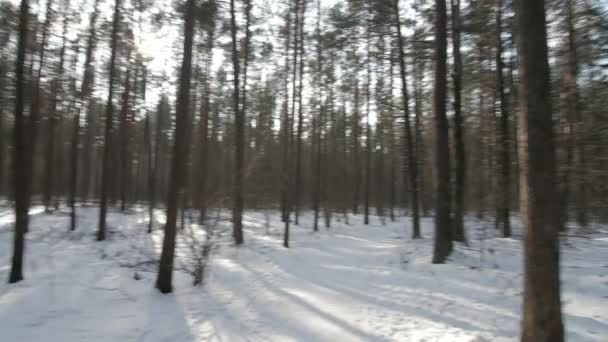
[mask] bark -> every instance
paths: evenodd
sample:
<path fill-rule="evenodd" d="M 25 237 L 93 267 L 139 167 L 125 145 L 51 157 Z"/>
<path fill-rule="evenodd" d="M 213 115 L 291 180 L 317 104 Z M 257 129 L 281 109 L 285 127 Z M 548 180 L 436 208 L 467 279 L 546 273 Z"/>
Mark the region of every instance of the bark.
<path fill-rule="evenodd" d="M 500 189 L 497 221 L 502 232 L 503 237 L 508 237 L 511 235 L 510 218 L 510 202 L 511 196 L 510 189 L 511 185 L 510 178 L 511 178 L 510 171 L 511 164 L 510 155 L 511 146 L 510 141 L 509 124 L 508 101 L 505 93 L 503 72 L 504 66 L 502 55 L 503 47 L 501 35 L 502 31 L 502 10 L 503 0 L 498 0 L 496 18 L 497 32 L 496 77 L 498 97 L 500 102 L 500 141 L 497 145 L 500 155 L 499 157 L 501 170 L 500 175 Z"/>
<path fill-rule="evenodd" d="M 371 27 L 371 7 L 368 2 L 368 18 L 366 28 L 366 48 L 367 52 L 366 63 L 366 129 L 366 136 L 365 167 L 364 194 L 364 224 L 369 224 L 371 179 L 371 168 L 372 140 L 370 120 L 371 85 Z"/>
<path fill-rule="evenodd" d="M 317 11 L 316 34 L 317 43 L 316 70 L 317 74 L 316 79 L 317 117 L 313 119 L 313 139 L 315 149 L 314 170 L 313 210 L 314 214 L 313 229 L 314 231 L 318 231 L 318 227 L 320 204 L 322 165 L 321 147 L 322 143 L 322 124 L 323 126 L 322 115 L 323 107 L 321 101 L 322 94 L 321 89 L 323 67 L 322 66 L 322 56 L 321 33 L 320 25 L 321 19 L 321 1 L 317 0 Z"/>
<path fill-rule="evenodd" d="M 51 92 L 51 106 L 48 117 L 49 121 L 49 128 L 46 155 L 46 178 L 44 196 L 44 203 L 46 211 L 50 211 L 51 202 L 57 187 L 57 181 L 55 175 L 55 166 L 56 148 L 55 144 L 56 140 L 56 133 L 59 120 L 57 113 L 57 106 L 59 101 L 60 91 L 63 85 L 63 78 L 66 46 L 67 42 L 67 34 L 68 22 L 66 13 L 63 22 L 62 41 L 55 78 Z M 67 0 L 64 6 L 68 7 L 69 3 Z"/>
<path fill-rule="evenodd" d="M 446 0 L 435 0 L 436 9 L 435 26 L 435 72 L 433 102 L 436 136 L 436 193 L 435 230 L 433 263 L 444 263 L 452 250 L 452 239 L 450 225 L 450 174 L 448 124 L 446 113 L 446 101 L 447 91 L 446 86 L 447 52 L 446 25 L 447 27 Z"/>
<path fill-rule="evenodd" d="M 106 237 L 106 223 L 107 201 L 108 193 L 110 189 L 110 172 L 112 171 L 111 162 L 111 152 L 113 124 L 113 101 L 115 81 L 118 34 L 120 19 L 120 14 L 121 0 L 115 0 L 115 5 L 113 19 L 111 39 L 111 53 L 109 69 L 109 81 L 108 94 L 106 106 L 105 129 L 105 133 L 103 153 L 101 183 L 100 209 L 99 222 L 97 234 L 97 241 L 103 241 Z M 77 125 L 80 123 L 74 123 Z"/>
<path fill-rule="evenodd" d="M 121 210 L 123 213 L 126 209 L 128 187 L 130 183 L 130 171 L 129 148 L 129 121 L 128 114 L 130 110 L 131 82 L 131 68 L 127 66 L 127 70 L 125 80 L 125 86 L 122 98 L 122 104 L 120 116 L 120 148 L 121 158 L 120 164 L 121 168 L 120 177 L 120 194 Z M 127 60 L 130 64 L 130 50 L 127 55 Z"/>
<path fill-rule="evenodd" d="M 460 33 L 461 29 L 460 8 L 460 0 L 451 0 L 452 14 L 452 31 L 453 53 L 453 83 L 454 101 L 453 105 L 454 109 L 454 130 L 455 160 L 456 168 L 454 186 L 454 209 L 452 225 L 453 233 L 453 238 L 455 241 L 466 242 L 465 230 L 463 221 L 464 211 L 464 202 L 466 171 L 464 137 L 464 131 L 462 113 L 462 64 L 460 47 L 461 45 L 461 38 Z"/>
<path fill-rule="evenodd" d="M 22 0 L 20 5 L 19 24 L 19 37 L 17 51 L 15 78 L 16 79 L 15 88 L 16 92 L 15 101 L 14 128 L 14 148 L 13 163 L 15 210 L 15 218 L 13 250 L 11 269 L 8 282 L 15 283 L 23 280 L 23 257 L 25 245 L 25 240 L 24 235 L 27 230 L 28 222 L 27 218 L 29 209 L 29 203 L 26 193 L 27 184 L 29 180 L 25 171 L 27 167 L 27 153 L 28 149 L 27 142 L 27 135 L 25 131 L 24 103 L 26 82 L 25 77 L 25 67 L 26 47 L 28 38 L 29 0 Z"/>
<path fill-rule="evenodd" d="M 237 246 L 243 243 L 242 215 L 243 211 L 243 188 L 244 166 L 244 113 L 240 111 L 240 89 L 239 85 L 240 75 L 240 65 L 237 47 L 237 28 L 236 23 L 235 0 L 230 0 L 231 29 L 232 45 L 232 60 L 234 76 L 233 85 L 233 98 L 235 133 L 235 159 L 233 199 L 232 219 L 233 227 L 233 237 Z"/>
<path fill-rule="evenodd" d="M 403 158 L 404 162 L 404 171 L 409 170 L 408 174 L 403 175 L 408 178 L 403 180 L 406 184 L 409 180 L 412 211 L 412 239 L 421 238 L 420 227 L 418 193 L 418 171 L 411 130 L 409 104 L 409 99 L 406 76 L 405 55 L 405 49 L 403 40 L 399 7 L 399 0 L 394 0 L 394 5 L 395 25 L 397 29 L 397 37 L 399 64 L 400 71 L 403 114 L 404 115 L 405 145 L 408 154 Z M 445 146 L 447 149 L 447 140 Z"/>
<path fill-rule="evenodd" d="M 174 146 L 171 167 L 170 180 L 167 203 L 167 218 L 164 233 L 163 244 L 156 286 L 161 293 L 172 293 L 172 277 L 175 247 L 177 216 L 180 196 L 183 192 L 186 173 L 186 166 L 189 150 L 187 138 L 189 134 L 189 122 L 190 94 L 192 70 L 192 55 L 195 20 L 195 0 L 187 0 L 184 15 L 184 29 L 183 56 L 180 74 L 176 112 L 176 124 Z M 236 87 L 237 94 L 240 88 Z"/>
<path fill-rule="evenodd" d="M 283 222 L 286 222 L 288 217 L 287 210 L 288 174 L 289 157 L 288 133 L 289 121 L 289 84 L 290 64 L 289 53 L 291 37 L 291 8 L 289 8 L 286 17 L 286 23 L 285 56 L 284 92 L 284 99 L 282 111 L 281 127 L 282 137 L 281 135 L 282 154 L 281 177 L 281 192 L 280 196 L 281 206 L 281 217 Z"/>
<path fill-rule="evenodd" d="M 302 98 L 303 82 L 304 60 L 303 62 L 304 50 L 304 22 L 306 5 L 306 1 L 303 1 L 301 9 L 299 28 L 299 38 L 300 42 L 299 47 L 299 56 L 300 60 L 299 65 L 298 103 L 298 121 L 296 134 L 297 138 L 296 153 L 296 166 L 294 202 L 294 222 L 297 226 L 299 223 L 299 212 L 301 196 L 302 178 L 302 144 L 303 122 L 304 121 L 303 114 Z"/>
<path fill-rule="evenodd" d="M 552 121 L 545 11 L 543 0 L 516 0 L 515 8 L 518 37 L 517 41 L 519 62 L 521 117 L 521 137 L 520 152 L 521 182 L 520 203 L 524 227 L 524 255 L 525 265 L 522 331 L 521 342 L 557 342 L 565 340 L 561 314 L 559 268 L 559 245 L 558 236 L 559 216 L 554 214 L 559 210 L 559 203 L 556 199 L 556 162 Z"/>

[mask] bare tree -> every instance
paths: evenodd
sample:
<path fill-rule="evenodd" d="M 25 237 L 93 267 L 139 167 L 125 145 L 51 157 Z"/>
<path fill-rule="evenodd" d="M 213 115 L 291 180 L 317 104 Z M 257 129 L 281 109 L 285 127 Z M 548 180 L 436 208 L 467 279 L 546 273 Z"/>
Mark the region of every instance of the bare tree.
<path fill-rule="evenodd" d="M 559 251 L 558 230 L 560 218 L 556 214 L 559 209 L 559 203 L 556 199 L 556 162 L 550 98 L 550 89 L 544 0 L 516 0 L 515 5 L 518 55 L 519 65 L 521 118 L 520 122 L 521 136 L 519 155 L 520 159 L 520 206 L 524 223 L 524 250 L 525 270 L 522 331 L 521 342 L 557 342 L 565 340 L 561 313 L 559 267 Z"/>
<path fill-rule="evenodd" d="M 14 155 L 13 155 L 15 210 L 15 222 L 12 263 L 8 283 L 15 283 L 23 280 L 23 258 L 25 242 L 24 234 L 27 230 L 28 222 L 29 201 L 27 197 L 26 187 L 29 180 L 25 171 L 27 167 L 27 154 L 28 148 L 27 144 L 26 123 L 26 119 L 24 113 L 25 81 L 25 68 L 26 46 L 28 38 L 29 4 L 29 0 L 22 0 L 20 5 L 19 20 L 19 36 L 17 52 L 15 78 L 16 78 L 15 110 L 14 131 Z"/>
<path fill-rule="evenodd" d="M 111 39 L 111 53 L 109 69 L 109 82 L 107 102 L 106 106 L 105 129 L 105 134 L 102 166 L 101 187 L 100 208 L 99 223 L 97 235 L 97 241 L 105 240 L 106 236 L 106 225 L 107 199 L 109 188 L 109 180 L 111 169 L 110 161 L 111 153 L 111 140 L 113 127 L 113 113 L 114 109 L 113 104 L 114 88 L 115 84 L 116 62 L 119 26 L 120 20 L 121 0 L 115 0 Z"/>
<path fill-rule="evenodd" d="M 177 215 L 180 196 L 183 192 L 183 186 L 186 174 L 186 165 L 189 147 L 187 139 L 189 128 L 190 91 L 192 74 L 192 58 L 195 18 L 195 0 L 187 0 L 184 12 L 184 32 L 183 55 L 179 83 L 176 113 L 176 120 L 175 137 L 171 168 L 170 183 L 167 204 L 167 218 L 164 233 L 163 243 L 156 286 L 161 293 L 172 293 L 172 277 L 175 249 Z"/>
<path fill-rule="evenodd" d="M 433 263 L 444 263 L 451 252 L 452 248 L 452 240 L 450 224 L 450 175 L 448 125 L 446 113 L 446 76 L 447 42 L 446 35 L 447 27 L 446 0 L 435 0 L 435 7 L 436 11 L 435 22 L 435 73 L 433 99 L 433 108 L 435 124 L 436 146 L 436 193 L 435 230 Z"/>

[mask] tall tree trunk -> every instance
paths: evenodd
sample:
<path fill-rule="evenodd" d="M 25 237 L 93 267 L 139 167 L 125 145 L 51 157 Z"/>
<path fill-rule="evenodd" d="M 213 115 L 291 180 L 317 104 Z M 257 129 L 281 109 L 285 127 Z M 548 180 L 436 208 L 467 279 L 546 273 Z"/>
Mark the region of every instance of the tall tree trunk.
<path fill-rule="evenodd" d="M 294 52 L 293 57 L 292 84 L 291 111 L 287 113 L 287 143 L 291 152 L 293 149 L 293 127 L 295 120 L 295 113 L 297 92 L 298 58 L 299 48 L 298 50 L 299 40 L 298 34 L 300 19 L 300 0 L 295 0 L 295 19 L 293 27 Z M 291 187 L 291 177 L 289 177 L 291 169 L 289 161 L 287 161 L 286 172 L 286 212 L 283 241 L 283 245 L 285 248 L 289 248 L 290 232 L 290 215 L 292 210 L 293 202 Z"/>
<path fill-rule="evenodd" d="M 282 151 L 281 180 L 281 218 L 283 222 L 286 222 L 288 218 L 287 206 L 288 186 L 288 181 L 289 175 L 288 171 L 289 161 L 289 147 L 288 143 L 289 137 L 288 133 L 289 121 L 289 83 L 290 65 L 289 52 L 291 39 L 291 2 L 290 4 L 290 8 L 288 8 L 286 18 L 286 27 L 285 52 L 284 97 L 285 95 L 282 111 L 283 117 L 281 120 L 281 129 L 282 135 L 281 139 Z"/>
<path fill-rule="evenodd" d="M 318 232 L 318 227 L 320 204 L 322 165 L 321 155 L 322 137 L 322 115 L 323 107 L 321 102 L 322 94 L 321 90 L 323 69 L 322 62 L 321 27 L 321 0 L 317 0 L 317 11 L 316 34 L 317 45 L 316 68 L 316 82 L 315 86 L 317 90 L 316 92 L 317 102 L 317 117 L 313 119 L 313 144 L 315 148 L 314 169 L 313 211 L 314 213 L 313 224 L 313 230 Z"/>
<path fill-rule="evenodd" d="M 46 155 L 46 177 L 44 199 L 45 208 L 47 212 L 50 211 L 51 202 L 56 190 L 55 168 L 56 140 L 56 133 L 59 119 L 57 113 L 57 105 L 59 101 L 59 96 L 63 94 L 59 92 L 63 85 L 63 78 L 66 46 L 67 40 L 68 18 L 66 13 L 63 20 L 62 41 L 60 52 L 59 62 L 57 68 L 54 82 L 53 82 L 50 111 L 48 116 L 49 120 L 49 128 Z M 69 8 L 69 1 L 64 1 L 64 8 Z"/>
<path fill-rule="evenodd" d="M 409 100 L 406 77 L 405 54 L 404 40 L 402 34 L 399 6 L 399 0 L 394 0 L 394 6 L 395 24 L 397 31 L 397 41 L 401 83 L 402 103 L 404 119 L 405 133 L 405 146 L 407 150 L 407 158 L 403 158 L 404 162 L 404 171 L 408 170 L 409 178 L 405 180 L 406 184 L 409 180 L 412 211 L 412 239 L 421 238 L 420 229 L 418 193 L 418 179 L 416 158 L 411 131 L 409 105 Z M 447 149 L 447 140 L 445 146 Z M 446 131 L 447 134 L 447 126 Z"/>
<path fill-rule="evenodd" d="M 566 40 L 566 60 L 562 73 L 560 99 L 566 125 L 565 133 L 567 137 L 566 146 L 566 163 L 561 181 L 562 221 L 559 229 L 565 230 L 567 225 L 570 203 L 574 202 L 577 213 L 577 220 L 581 226 L 586 226 L 588 222 L 586 211 L 587 201 L 587 182 L 584 172 L 584 164 L 585 160 L 584 151 L 584 139 L 579 139 L 583 133 L 577 82 L 578 70 L 578 63 L 576 50 L 574 18 L 574 4 L 572 0 L 566 0 L 565 27 L 567 31 Z"/>
<path fill-rule="evenodd" d="M 240 65 L 237 47 L 237 33 L 235 5 L 235 0 L 230 0 L 231 31 L 232 43 L 232 60 L 234 76 L 233 84 L 234 88 L 233 99 L 235 131 L 235 161 L 233 199 L 232 219 L 233 227 L 233 237 L 237 245 L 243 244 L 242 213 L 243 215 L 243 188 L 244 166 L 244 113 L 240 111 L 240 89 L 239 85 L 240 73 Z"/>
<path fill-rule="evenodd" d="M 187 0 L 184 15 L 184 31 L 183 56 L 180 74 L 176 113 L 176 124 L 174 146 L 171 166 L 170 183 L 167 200 L 167 218 L 164 233 L 163 244 L 156 286 L 161 293 L 172 293 L 172 277 L 175 246 L 177 217 L 180 195 L 183 191 L 186 173 L 186 167 L 189 151 L 189 147 L 187 139 L 189 135 L 189 126 L 190 94 L 192 71 L 192 55 L 195 20 L 195 0 Z M 239 90 L 237 86 L 236 90 L 237 94 Z"/>
<path fill-rule="evenodd" d="M 20 5 L 19 24 L 19 37 L 17 51 L 15 78 L 16 79 L 15 90 L 14 139 L 13 169 L 14 181 L 15 213 L 14 239 L 13 246 L 12 264 L 8 282 L 15 283 L 23 280 L 23 258 L 25 243 L 24 235 L 27 230 L 28 220 L 29 203 L 26 193 L 27 184 L 29 180 L 25 171 L 27 167 L 27 152 L 28 152 L 26 127 L 24 113 L 24 104 L 26 80 L 25 79 L 25 69 L 26 47 L 28 38 L 29 0 L 22 0 Z"/>
<path fill-rule="evenodd" d="M 359 103 L 359 88 L 358 79 L 356 77 L 354 87 L 354 101 L 352 130 L 353 160 L 353 164 L 352 168 L 354 173 L 353 185 L 354 189 L 353 194 L 353 214 L 358 214 L 358 210 L 360 202 L 360 173 L 361 175 L 359 157 L 360 145 L 359 138 L 360 126 Z"/>
<path fill-rule="evenodd" d="M 297 142 L 296 151 L 295 189 L 294 196 L 294 222 L 297 226 L 299 223 L 299 212 L 301 196 L 302 178 L 302 144 L 303 122 L 304 121 L 303 114 L 302 98 L 304 63 L 303 59 L 304 53 L 304 25 L 305 17 L 306 1 L 302 2 L 299 26 L 299 38 L 300 42 L 299 47 L 299 56 L 300 60 L 299 65 L 298 104 L 298 121 L 296 135 Z"/>
<path fill-rule="evenodd" d="M 215 36 L 214 33 L 215 28 L 214 23 L 210 23 L 211 26 L 207 32 L 207 43 L 205 49 L 205 73 L 203 85 L 203 90 L 204 94 L 202 98 L 201 113 L 200 112 L 201 122 L 201 152 L 200 159 L 201 157 L 200 184 L 200 222 L 204 223 L 207 214 L 208 198 L 206 193 L 207 189 L 208 168 L 209 142 L 208 136 L 209 132 L 209 118 L 211 109 L 210 105 L 211 93 L 211 89 L 210 85 L 211 81 L 211 72 L 212 54 Z"/>
<path fill-rule="evenodd" d="M 371 170 L 372 140 L 370 120 L 371 88 L 371 43 L 372 45 L 371 36 L 371 18 L 372 12 L 371 5 L 368 0 L 367 8 L 368 6 L 368 16 L 366 26 L 366 54 L 367 52 L 366 61 L 366 107 L 366 140 L 365 144 L 366 148 L 365 153 L 365 169 L 364 192 L 364 224 L 369 225 L 371 182 Z"/>
<path fill-rule="evenodd" d="M 550 87 L 544 0 L 516 0 L 515 5 L 520 83 L 521 123 L 521 140 L 520 149 L 521 183 L 520 204 L 524 226 L 524 250 L 525 270 L 522 331 L 521 342 L 559 342 L 565 340 L 561 314 L 559 269 L 559 245 L 558 236 L 559 216 L 555 214 L 559 209 L 559 204 L 556 200 L 556 163 L 552 122 Z"/>
<path fill-rule="evenodd" d="M 435 73 L 433 99 L 433 108 L 435 121 L 436 149 L 436 193 L 435 230 L 433 263 L 444 263 L 452 250 L 452 239 L 450 225 L 450 175 L 448 125 L 446 113 L 446 72 L 447 46 L 446 31 L 447 25 L 446 0 L 435 0 L 435 6 L 436 10 L 435 23 Z"/>
<path fill-rule="evenodd" d="M 71 147 L 70 169 L 69 192 L 70 220 L 70 230 L 75 230 L 77 222 L 76 211 L 76 196 L 78 184 L 78 170 L 79 158 L 78 149 L 80 134 L 80 120 L 83 109 L 88 113 L 89 105 L 89 97 L 92 92 L 93 88 L 94 70 L 92 65 L 96 41 L 96 23 L 99 11 L 98 6 L 100 0 L 95 0 L 90 18 L 89 27 L 89 33 L 85 55 L 85 59 L 83 79 L 80 92 L 78 95 L 78 107 L 75 113 L 73 128 Z M 89 133 L 94 132 L 88 124 Z M 85 188 L 85 194 L 89 190 Z M 93 118 L 92 114 L 87 116 Z M 89 137 L 89 142 L 93 139 Z M 86 146 L 94 145 L 91 143 Z"/>
<path fill-rule="evenodd" d="M 501 229 L 503 237 L 509 237 L 511 234 L 510 219 L 511 180 L 510 170 L 511 166 L 510 153 L 511 148 L 510 141 L 508 108 L 508 101 L 505 94 L 503 73 L 504 65 L 502 57 L 503 47 L 501 35 L 502 33 L 502 10 L 503 0 L 498 0 L 497 7 L 496 21 L 497 39 L 496 64 L 496 81 L 497 90 L 500 103 L 500 142 L 497 146 L 500 152 L 499 156 L 501 171 L 500 179 L 499 210 L 497 220 Z"/>
<path fill-rule="evenodd" d="M 130 183 L 130 171 L 129 148 L 129 128 L 128 130 L 129 123 L 128 114 L 130 110 L 131 77 L 131 69 L 129 65 L 127 68 L 125 80 L 125 86 L 122 98 L 122 106 L 120 116 L 120 146 L 121 160 L 120 164 L 121 168 L 120 177 L 120 193 L 121 211 L 125 213 L 126 207 L 128 187 Z M 127 54 L 127 60 L 130 64 L 130 50 Z"/>
<path fill-rule="evenodd" d="M 453 53 L 453 67 L 454 117 L 454 134 L 455 154 L 456 170 L 454 186 L 454 209 L 452 226 L 453 228 L 453 238 L 455 241 L 466 242 L 465 230 L 463 221 L 464 211 L 464 198 L 466 170 L 465 157 L 464 132 L 462 113 L 462 64 L 460 47 L 461 43 L 460 30 L 461 30 L 460 7 L 460 0 L 451 0 L 452 14 L 452 31 Z"/>
<path fill-rule="evenodd" d="M 46 8 L 45 19 L 42 25 L 42 36 L 39 51 L 39 63 L 37 71 L 32 80 L 33 90 L 30 106 L 30 113 L 28 122 L 29 128 L 26 157 L 27 159 L 27 165 L 23 171 L 26 175 L 29 183 L 22 189 L 25 193 L 24 197 L 28 203 L 28 209 L 31 204 L 32 190 L 34 186 L 35 166 L 35 157 L 38 138 L 38 130 L 40 123 L 40 118 L 42 99 L 42 77 L 45 66 L 45 61 L 49 31 L 53 18 L 53 0 L 46 1 Z M 26 225 L 26 233 L 30 226 Z M 34 71 L 33 62 L 32 63 L 32 72 Z M 29 216 L 25 219 L 29 221 Z"/>
<path fill-rule="evenodd" d="M 110 164 L 112 139 L 113 121 L 113 102 L 116 67 L 116 61 L 118 38 L 118 32 L 120 24 L 120 12 L 121 0 L 115 0 L 115 4 L 111 38 L 111 53 L 109 69 L 109 84 L 107 102 L 106 104 L 105 133 L 103 153 L 101 183 L 100 209 L 99 222 L 97 234 L 97 241 L 103 241 L 106 237 L 106 223 L 107 201 L 108 193 L 110 185 L 110 173 L 112 169 Z"/>

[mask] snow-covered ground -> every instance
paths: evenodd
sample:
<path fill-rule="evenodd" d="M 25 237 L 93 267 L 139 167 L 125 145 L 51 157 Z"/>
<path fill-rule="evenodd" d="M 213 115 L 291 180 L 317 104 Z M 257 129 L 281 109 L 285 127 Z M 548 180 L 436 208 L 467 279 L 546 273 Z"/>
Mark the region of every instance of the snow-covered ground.
<path fill-rule="evenodd" d="M 97 219 L 97 208 L 81 208 L 79 229 L 75 232 L 66 231 L 69 218 L 65 213 L 45 214 L 39 208 L 32 211 L 31 232 L 27 235 L 25 281 L 11 285 L 4 284 L 9 273 L 12 237 L 12 211 L 5 207 L 0 214 L 0 341 L 176 341 L 514 341 L 518 339 L 522 288 L 522 251 L 520 238 L 497 238 L 491 224 L 469 220 L 467 226 L 471 243 L 469 247 L 458 245 L 449 264 L 431 265 L 433 219 L 423 218 L 423 240 L 410 240 L 409 221 L 404 216 L 383 226 L 375 216 L 369 226 L 362 225 L 362 217 L 350 217 L 350 225 L 335 221 L 332 229 L 312 233 L 310 214 L 304 215 L 300 225 L 292 228 L 291 249 L 282 248 L 282 226 L 276 213 L 272 214 L 267 228 L 265 214 L 249 212 L 245 216 L 246 244 L 238 249 L 231 245 L 227 221 L 221 220 L 217 227 L 216 242 L 202 287 L 192 287 L 192 278 L 185 270 L 191 268 L 193 254 L 190 234 L 181 233 L 173 295 L 163 295 L 154 289 L 155 265 L 163 235 L 159 228 L 151 235 L 146 234 L 146 216 L 143 209 L 124 214 L 112 211 L 109 216 L 110 232 L 108 242 L 94 242 Z M 580 237 L 567 237 L 562 240 L 563 308 L 568 341 L 608 341 L 608 228 L 594 226 L 594 232 Z M 160 210 L 157 219 L 163 220 Z"/>

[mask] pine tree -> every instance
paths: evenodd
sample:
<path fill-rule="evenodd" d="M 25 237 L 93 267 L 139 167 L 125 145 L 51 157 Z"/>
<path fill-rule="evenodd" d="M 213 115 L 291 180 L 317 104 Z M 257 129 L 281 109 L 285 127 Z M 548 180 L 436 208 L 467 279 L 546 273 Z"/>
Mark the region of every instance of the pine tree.
<path fill-rule="evenodd" d="M 521 342 L 557 342 L 565 340 L 561 313 L 559 267 L 559 243 L 558 238 L 559 216 L 555 214 L 559 209 L 559 204 L 556 200 L 556 165 L 550 97 L 550 90 L 545 11 L 545 0 L 516 0 L 515 5 L 520 86 L 521 124 L 520 158 L 521 176 L 520 206 L 524 223 L 524 255 L 525 265 L 522 331 Z"/>
<path fill-rule="evenodd" d="M 167 203 L 167 218 L 164 230 L 164 236 L 158 274 L 156 282 L 156 286 L 161 293 L 172 293 L 172 277 L 175 249 L 177 216 L 181 193 L 183 198 L 183 185 L 186 173 L 186 163 L 189 152 L 189 145 L 187 139 L 189 132 L 190 93 L 192 73 L 192 59 L 195 19 L 195 0 L 186 0 L 184 11 L 184 30 L 183 55 L 180 73 L 176 113 L 176 125 L 170 176 L 170 182 Z"/>

